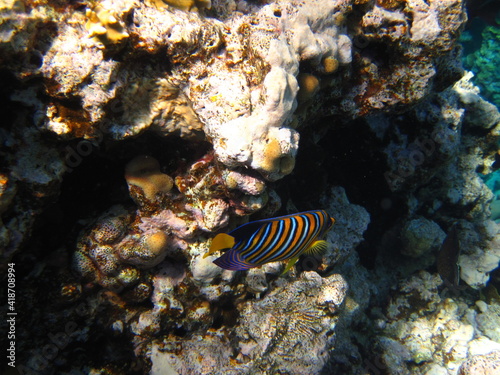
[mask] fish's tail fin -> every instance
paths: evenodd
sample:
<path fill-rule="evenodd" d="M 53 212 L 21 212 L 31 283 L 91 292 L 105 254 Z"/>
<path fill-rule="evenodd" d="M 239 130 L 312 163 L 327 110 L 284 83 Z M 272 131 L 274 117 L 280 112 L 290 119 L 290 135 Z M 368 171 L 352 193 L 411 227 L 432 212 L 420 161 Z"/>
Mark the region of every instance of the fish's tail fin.
<path fill-rule="evenodd" d="M 213 261 L 213 263 L 222 268 L 229 270 L 237 271 L 242 270 L 246 270 L 257 266 L 249 263 L 243 259 L 238 251 L 231 249 L 225 253 L 220 257 Z"/>

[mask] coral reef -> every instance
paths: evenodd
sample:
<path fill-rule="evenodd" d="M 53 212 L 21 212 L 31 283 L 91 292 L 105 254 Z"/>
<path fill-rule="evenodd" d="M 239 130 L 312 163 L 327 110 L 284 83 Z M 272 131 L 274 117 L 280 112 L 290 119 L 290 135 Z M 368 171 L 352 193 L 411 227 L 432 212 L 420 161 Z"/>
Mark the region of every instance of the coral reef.
<path fill-rule="evenodd" d="M 455 297 L 442 298 L 438 291 L 442 283 L 439 277 L 423 271 L 401 283 L 396 294 L 387 307 L 387 322 L 379 339 L 379 344 L 383 351 L 382 360 L 389 373 L 417 373 L 414 365 L 421 365 L 418 373 L 466 374 L 478 371 L 481 367 L 493 369 L 498 366 L 497 351 L 499 341 L 491 339 L 491 326 L 480 325 L 484 318 L 473 306 L 468 306 L 464 299 Z M 497 302 L 491 305 L 480 300 L 475 303 L 486 313 L 489 309 L 493 310 L 488 314 L 494 314 Z M 411 300 L 412 304 L 407 303 Z"/>
<path fill-rule="evenodd" d="M 436 223 L 424 218 L 416 218 L 406 223 L 402 230 L 404 246 L 401 252 L 405 255 L 417 258 L 422 256 L 441 245 L 445 238 L 445 234 Z"/>
<path fill-rule="evenodd" d="M 167 194 L 173 188 L 173 179 L 160 171 L 160 165 L 157 160 L 149 156 L 144 155 L 136 157 L 128 163 L 125 169 L 125 178 L 127 182 L 131 196 L 143 211 L 147 205 L 154 205 L 158 200 L 161 201 L 163 195 Z"/>
<path fill-rule="evenodd" d="M 158 374 L 161 368 L 171 368 L 180 373 L 210 373 L 217 367 L 218 373 L 243 374 L 270 371 L 274 368 L 286 369 L 291 374 L 318 373 L 326 360 L 328 349 L 334 342 L 333 329 L 337 319 L 336 314 L 341 307 L 348 286 L 340 275 L 334 275 L 323 279 L 314 272 L 307 272 L 294 282 L 275 285 L 272 291 L 260 300 L 244 302 L 238 307 L 240 316 L 236 337 L 231 340 L 223 329 L 213 330 L 202 336 L 196 336 L 187 340 L 170 341 L 170 339 L 153 343 L 152 368 Z"/>

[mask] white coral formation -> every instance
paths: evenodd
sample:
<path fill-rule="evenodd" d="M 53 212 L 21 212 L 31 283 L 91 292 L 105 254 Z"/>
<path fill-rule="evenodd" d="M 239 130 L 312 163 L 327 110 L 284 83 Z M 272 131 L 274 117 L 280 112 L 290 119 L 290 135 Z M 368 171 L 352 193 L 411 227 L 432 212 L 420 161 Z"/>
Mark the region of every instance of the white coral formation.
<path fill-rule="evenodd" d="M 478 374 L 493 375 L 500 371 L 500 351 L 497 350 L 485 355 L 477 355 L 473 356 L 469 359 L 461 366 L 458 375 L 474 375 Z"/>
<path fill-rule="evenodd" d="M 152 127 L 165 134 L 199 132 L 202 123 L 220 161 L 229 167 L 244 166 L 257 170 L 269 180 L 279 179 L 293 170 L 300 136 L 294 128 L 304 119 L 304 108 L 296 119 L 293 115 L 297 107 L 299 66 L 307 64 L 313 71 L 307 73 L 316 83 L 313 88 L 301 87 L 312 92 L 300 95 L 311 99 L 321 88 L 330 87 L 334 98 L 341 100 L 341 110 L 355 116 L 382 106 L 414 101 L 424 96 L 435 73 L 432 55 L 416 58 L 427 49 L 447 52 L 454 46 L 448 43 L 464 21 L 459 0 L 451 2 L 446 6 L 414 0 L 408 3 L 404 10 L 389 10 L 378 4 L 368 4 L 361 23 L 361 29 L 368 41 L 390 40 L 391 48 L 400 48 L 399 43 L 407 42 L 416 45 L 405 53 L 404 60 L 415 66 L 391 65 L 391 77 L 387 82 L 381 80 L 379 69 L 367 60 L 362 74 L 367 80 L 348 89 L 348 93 L 341 98 L 342 79 L 324 77 L 351 70 L 352 45 L 347 26 L 348 16 L 357 2 L 350 0 L 277 1 L 263 5 L 219 0 L 213 7 L 222 19 L 206 17 L 196 12 L 182 12 L 169 7 L 158 7 L 149 2 L 102 0 L 85 16 L 76 10 L 70 13 L 45 56 L 41 72 L 52 83 L 48 91 L 51 96 L 81 100 L 80 118 L 90 129 L 84 135 L 92 138 L 97 130 L 110 132 L 118 139 L 138 134 Z M 131 58 L 122 62 L 104 58 L 102 40 L 96 45 L 82 26 L 84 20 L 91 34 L 112 42 L 127 38 L 133 51 Z M 60 135 L 79 136 L 60 103 L 50 103 L 47 109 L 46 127 Z M 137 63 L 135 53 L 146 53 L 154 61 L 165 52 L 170 68 L 166 68 L 154 63 L 143 65 Z M 390 80 L 400 81 L 401 76 L 409 78 L 408 84 L 414 86 L 403 99 L 394 92 Z M 182 91 L 177 97 L 184 98 L 180 104 L 162 93 L 166 77 L 171 85 Z M 129 102 L 140 100 L 136 107 Z"/>
<path fill-rule="evenodd" d="M 370 221 L 370 216 L 366 210 L 361 206 L 350 203 L 346 195 L 345 189 L 341 187 L 333 187 L 330 191 L 326 192 L 321 199 L 321 203 L 326 210 L 335 220 L 335 224 L 327 235 L 327 240 L 334 245 L 325 255 L 328 260 L 327 263 L 332 265 L 345 260 L 356 246 L 363 241 L 363 234 L 367 228 Z"/>
<path fill-rule="evenodd" d="M 147 90 L 158 90 L 162 81 L 162 71 L 155 71 L 141 79 L 135 77 L 129 67 L 123 70 L 123 64 L 103 59 L 102 50 L 94 48 L 90 42 L 85 42 L 84 30 L 77 24 L 83 20 L 81 14 L 75 12 L 59 34 L 45 58 L 42 70 L 44 76 L 58 83 L 55 94 L 80 97 L 84 105 L 85 115 L 90 124 L 103 121 L 106 115 L 106 129 L 110 124 L 112 133 L 121 134 L 118 138 L 136 134 L 161 121 L 174 123 L 176 129 L 199 128 L 197 114 L 204 123 L 206 132 L 213 142 L 218 159 L 228 166 L 251 166 L 273 181 L 292 171 L 298 146 L 298 133 L 289 126 L 296 106 L 298 64 L 303 60 L 318 67 L 326 60 L 336 66 L 349 64 L 351 60 L 351 42 L 340 22 L 350 8 L 350 1 L 278 2 L 253 9 L 248 15 L 236 13 L 222 22 L 192 13 L 174 12 L 131 1 L 118 5 L 106 0 L 87 12 L 87 27 L 91 37 L 97 37 L 101 47 L 131 36 L 136 49 L 154 53 L 167 48 L 169 58 L 175 65 L 170 79 L 185 91 L 197 112 L 177 115 L 172 111 L 159 111 L 154 108 L 172 105 L 181 110 L 178 103 L 170 103 L 162 94 L 150 95 Z M 59 134 L 71 133 L 71 128 L 52 106 L 46 127 Z M 152 108 L 152 112 L 141 115 L 129 111 L 128 96 L 147 102 L 138 106 L 139 112 Z M 121 121 L 113 118 L 113 100 L 123 101 L 125 112 Z M 123 23 L 123 17 L 133 9 L 134 22 L 130 26 Z M 257 20 L 259 27 L 249 27 Z M 145 95 L 138 94 L 142 86 Z M 92 73 L 94 79 L 86 82 Z M 77 39 L 85 43 L 73 43 Z M 178 118 L 185 123 L 176 123 Z M 70 60 L 78 63 L 68 64 Z"/>
<path fill-rule="evenodd" d="M 464 223 L 464 230 L 460 237 L 462 253 L 459 258 L 460 272 L 460 277 L 470 286 L 477 289 L 485 286 L 490 277 L 490 272 L 498 267 L 500 260 L 500 226 L 492 221 L 486 221 L 482 223 L 474 225 L 468 223 Z"/>
<path fill-rule="evenodd" d="M 234 338 L 229 340 L 225 329 L 211 329 L 204 335 L 195 335 L 191 338 L 175 340 L 168 339 L 155 341 L 152 345 L 151 359 L 153 364 L 152 373 L 159 373 L 161 368 L 170 367 L 178 373 L 254 374 L 275 369 L 286 369 L 288 373 L 296 375 L 319 373 L 328 358 L 328 351 L 334 343 L 334 329 L 337 319 L 336 315 L 340 310 L 347 291 L 347 283 L 338 273 L 324 279 L 314 272 L 307 272 L 295 281 L 275 285 L 272 291 L 262 299 L 246 301 L 239 306 L 240 317 Z M 178 343 L 181 350 L 175 350 Z"/>
<path fill-rule="evenodd" d="M 472 374 L 471 369 L 478 369 L 483 366 L 491 369 L 498 365 L 498 360 L 494 358 L 500 347 L 497 333 L 492 332 L 498 312 L 498 301 L 493 301 L 489 304 L 481 300 L 476 301 L 479 311 L 474 306 L 470 306 L 459 296 L 444 298 L 437 292 L 442 282 L 439 277 L 423 271 L 400 284 L 398 294 L 391 301 L 387 315 L 388 323 L 384 328 L 384 336 L 379 337 L 384 364 L 390 373 L 404 373 L 408 371 L 418 374 Z M 411 364 L 420 365 L 411 370 Z M 394 350 L 398 345 L 401 350 Z"/>
<path fill-rule="evenodd" d="M 208 109 L 200 109 L 200 115 L 205 121 L 208 134 L 214 139 L 214 146 L 219 159 L 228 166 L 248 165 L 260 172 L 269 179 L 274 180 L 292 172 L 299 139 L 298 133 L 290 127 L 291 116 L 295 109 L 298 86 L 296 78 L 300 61 L 307 61 L 314 65 L 319 65 L 323 59 L 329 57 L 337 59 L 342 64 L 348 64 L 351 60 L 350 52 L 351 46 L 349 38 L 343 33 L 343 29 L 335 24 L 335 20 L 348 10 L 348 1 L 329 2 L 325 1 L 313 1 L 305 3 L 292 1 L 293 2 L 278 2 L 264 6 L 248 16 L 239 17 L 237 13 L 228 22 L 234 34 L 230 38 L 230 52 L 233 59 L 244 55 L 248 49 L 259 56 L 269 71 L 261 81 L 247 91 L 229 93 L 220 78 L 223 72 L 216 72 L 205 79 L 202 92 L 191 92 L 202 102 L 207 103 L 206 98 L 213 98 L 217 102 L 223 103 L 231 99 L 230 106 L 236 105 L 237 111 L 222 114 L 224 120 L 218 122 L 216 118 L 204 116 Z M 249 28 L 248 45 L 241 44 L 235 37 L 238 31 L 247 25 L 253 19 L 258 19 L 259 28 Z M 245 73 L 237 80 L 242 83 L 246 80 Z"/>

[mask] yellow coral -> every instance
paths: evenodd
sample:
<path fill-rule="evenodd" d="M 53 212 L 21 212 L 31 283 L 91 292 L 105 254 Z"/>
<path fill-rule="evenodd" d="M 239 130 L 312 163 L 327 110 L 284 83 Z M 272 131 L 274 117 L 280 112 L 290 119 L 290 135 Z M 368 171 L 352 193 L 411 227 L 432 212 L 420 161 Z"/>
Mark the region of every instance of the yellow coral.
<path fill-rule="evenodd" d="M 322 63 L 324 71 L 326 74 L 330 74 L 334 72 L 338 69 L 339 65 L 339 64 L 338 60 L 331 56 L 330 56 L 323 59 Z"/>
<path fill-rule="evenodd" d="M 280 172 L 285 175 L 286 175 L 290 174 L 293 170 L 295 165 L 295 160 L 292 156 L 286 155 L 287 156 L 283 156 L 280 160 Z"/>
<path fill-rule="evenodd" d="M 123 39 L 128 37 L 129 35 L 125 30 L 123 23 L 118 19 L 116 14 L 112 11 L 105 9 L 101 5 L 97 5 L 94 9 L 86 9 L 86 15 L 88 20 L 85 26 L 89 33 L 89 37 L 93 38 L 97 41 L 103 44 L 112 44 L 120 42 Z"/>
<path fill-rule="evenodd" d="M 299 102 L 305 102 L 310 100 L 315 95 L 319 88 L 319 82 L 318 78 L 311 74 L 307 73 L 300 73 L 297 78 L 299 85 L 299 90 L 297 94 L 297 98 Z"/>
<path fill-rule="evenodd" d="M 160 171 L 160 165 L 157 160 L 149 156 L 138 156 L 128 163 L 125 170 L 125 177 L 130 189 L 131 185 L 141 188 L 145 198 L 150 201 L 154 201 L 157 194 L 167 193 L 172 189 L 173 183 L 173 179 Z"/>
<path fill-rule="evenodd" d="M 259 156 L 260 165 L 259 165 L 263 172 L 271 174 L 274 173 L 280 173 L 286 175 L 292 172 L 295 165 L 295 160 L 293 156 L 288 154 L 284 153 L 282 149 L 279 141 L 275 138 L 270 138 L 264 146 L 262 151 Z"/>
<path fill-rule="evenodd" d="M 167 246 L 168 242 L 168 237 L 166 233 L 159 231 L 146 237 L 144 241 L 149 253 L 153 254 L 157 256 L 161 256 Z"/>
<path fill-rule="evenodd" d="M 264 149 L 263 154 L 263 159 L 261 165 L 262 169 L 267 172 L 271 173 L 276 172 L 279 167 L 279 159 L 282 153 L 280 143 L 275 139 L 271 139 L 267 144 Z"/>
<path fill-rule="evenodd" d="M 167 5 L 180 9 L 184 11 L 190 11 L 202 9 L 204 8 L 209 9 L 211 8 L 211 0 L 150 0 L 153 5 L 158 8 L 161 8 Z"/>

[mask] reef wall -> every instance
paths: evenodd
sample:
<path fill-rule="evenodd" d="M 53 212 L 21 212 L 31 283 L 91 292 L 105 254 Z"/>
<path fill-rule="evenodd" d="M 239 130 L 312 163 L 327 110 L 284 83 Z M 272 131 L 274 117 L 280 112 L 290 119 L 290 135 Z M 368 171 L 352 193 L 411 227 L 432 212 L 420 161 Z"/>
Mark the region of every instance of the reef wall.
<path fill-rule="evenodd" d="M 284 374 L 381 373 L 472 374 L 478 362 L 498 366 L 499 339 L 488 325 L 499 306 L 496 270 L 500 259 L 500 227 L 490 219 L 491 192 L 479 176 L 497 168 L 500 115 L 496 107 L 483 99 L 461 66 L 458 39 L 467 19 L 463 1 L 385 0 L 308 0 L 296 1 L 170 0 L 34 1 L 6 0 L 0 7 L 0 68 L 1 86 L 0 253 L 3 272 L 9 263 L 16 263 L 17 305 L 23 318 L 17 333 L 17 366 L 26 373 L 45 374 L 73 373 Z M 214 236 L 251 220 L 319 208 L 324 209 L 337 221 L 327 238 L 330 245 L 322 256 L 306 256 L 285 276 L 280 261 L 242 272 L 225 271 L 212 263 L 216 256 L 204 257 Z"/>

